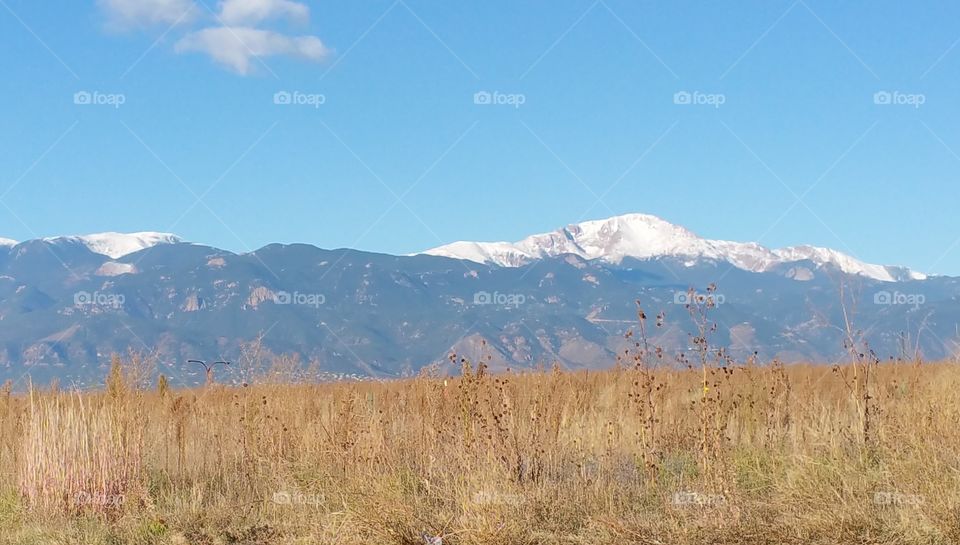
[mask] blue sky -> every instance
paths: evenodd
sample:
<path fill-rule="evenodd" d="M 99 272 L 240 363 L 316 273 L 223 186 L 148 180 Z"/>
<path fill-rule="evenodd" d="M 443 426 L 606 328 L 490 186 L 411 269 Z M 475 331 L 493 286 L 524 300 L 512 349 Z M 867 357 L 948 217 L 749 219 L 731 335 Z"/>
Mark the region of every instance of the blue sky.
<path fill-rule="evenodd" d="M 242 252 L 272 242 L 300 242 L 396 253 L 413 252 L 457 240 L 514 240 L 573 222 L 631 212 L 653 213 L 710 238 L 755 240 L 772 247 L 806 243 L 832 247 L 871 262 L 906 265 L 925 272 L 960 275 L 960 231 L 955 208 L 960 169 L 960 24 L 960 3 L 926 2 L 922 9 L 900 2 L 773 1 L 730 3 L 587 0 L 452 2 L 409 0 L 326 2 L 279 0 L 82 0 L 50 6 L 31 0 L 0 0 L 0 97 L 0 236 L 16 239 L 107 231 L 171 231 L 191 240 Z M 477 92 L 500 104 L 476 104 Z"/>

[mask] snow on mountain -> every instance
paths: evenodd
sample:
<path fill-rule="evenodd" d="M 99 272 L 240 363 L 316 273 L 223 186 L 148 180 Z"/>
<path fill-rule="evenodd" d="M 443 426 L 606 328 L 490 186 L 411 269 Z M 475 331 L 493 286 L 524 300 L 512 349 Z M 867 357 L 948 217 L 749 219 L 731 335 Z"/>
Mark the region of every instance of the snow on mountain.
<path fill-rule="evenodd" d="M 149 232 L 125 233 L 108 232 L 95 234 L 78 236 L 66 236 L 46 238 L 42 240 L 50 243 L 67 242 L 81 243 L 93 252 L 116 259 L 134 252 L 161 244 L 173 244 L 183 242 L 178 236 L 169 233 Z"/>
<path fill-rule="evenodd" d="M 805 260 L 811 261 L 819 265 L 832 264 L 850 274 L 857 274 L 883 281 L 922 280 L 928 278 L 925 274 L 912 271 L 902 267 L 868 264 L 835 250 L 804 245 L 773 250 L 773 253 L 780 263 L 790 263 Z"/>
<path fill-rule="evenodd" d="M 102 264 L 94 274 L 98 276 L 118 276 L 124 274 L 134 274 L 138 272 L 137 267 L 133 264 L 110 261 Z"/>
<path fill-rule="evenodd" d="M 520 243 L 515 245 L 507 242 L 493 242 L 489 243 L 477 242 L 454 242 L 454 243 L 424 252 L 425 254 L 463 259 L 480 263 L 494 263 L 499 265 L 513 267 L 522 265 L 536 259 L 542 255 L 527 252 L 520 248 Z"/>
<path fill-rule="evenodd" d="M 606 219 L 573 224 L 550 233 L 534 235 L 515 243 L 501 242 L 458 242 L 428 250 L 424 254 L 454 258 L 509 267 L 516 267 L 541 258 L 572 254 L 588 259 L 598 259 L 612 263 L 619 263 L 625 258 L 647 259 L 669 257 L 726 261 L 741 269 L 756 272 L 767 271 L 779 265 L 809 260 L 818 266 L 832 265 L 849 274 L 860 275 L 882 281 L 894 281 L 910 279 L 925 279 L 925 275 L 900 267 L 890 267 L 865 263 L 835 250 L 810 246 L 798 246 L 771 250 L 757 243 L 745 243 L 701 238 L 685 228 L 647 214 L 629 214 Z"/>
<path fill-rule="evenodd" d="M 10 247 L 15 246 L 19 242 L 14 240 L 1 237 L 0 238 L 0 247 Z"/>

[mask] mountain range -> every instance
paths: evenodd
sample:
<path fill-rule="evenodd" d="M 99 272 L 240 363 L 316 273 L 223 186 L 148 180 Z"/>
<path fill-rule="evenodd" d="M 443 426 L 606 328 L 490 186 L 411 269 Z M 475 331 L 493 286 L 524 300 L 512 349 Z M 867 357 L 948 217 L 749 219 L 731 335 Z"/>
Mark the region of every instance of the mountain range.
<path fill-rule="evenodd" d="M 870 346 L 881 358 L 920 355 L 929 360 L 950 357 L 956 352 L 960 317 L 960 278 L 927 275 L 903 267 L 868 264 L 835 250 L 806 246 L 770 250 L 758 244 L 705 239 L 655 216 L 634 214 L 572 225 L 513 243 L 458 242 L 413 255 L 397 256 L 347 249 L 327 250 L 304 244 L 272 244 L 248 253 L 235 253 L 155 232 L 58 237 L 24 241 L 0 240 L 0 380 L 45 382 L 55 378 L 82 386 L 99 383 L 112 354 L 135 350 L 147 355 L 174 383 L 195 384 L 201 371 L 184 363 L 188 359 L 226 359 L 234 362 L 223 379 L 234 380 L 280 355 L 294 372 L 306 378 L 403 377 L 430 367 L 440 372 L 456 372 L 449 354 L 488 359 L 494 369 L 559 365 L 571 369 L 610 367 L 629 345 L 625 334 L 636 327 L 638 304 L 649 317 L 664 311 L 663 326 L 648 328 L 651 342 L 674 354 L 689 351 L 695 326 L 688 309 L 692 292 L 717 284 L 708 318 L 718 326 L 709 341 L 739 359 L 830 362 L 844 358 L 844 309 Z"/>

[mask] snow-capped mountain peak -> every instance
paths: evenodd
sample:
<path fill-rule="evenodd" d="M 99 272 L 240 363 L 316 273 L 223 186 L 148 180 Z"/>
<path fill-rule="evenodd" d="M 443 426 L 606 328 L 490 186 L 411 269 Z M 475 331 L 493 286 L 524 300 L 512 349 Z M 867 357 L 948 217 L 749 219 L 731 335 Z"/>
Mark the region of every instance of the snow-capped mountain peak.
<path fill-rule="evenodd" d="M 573 254 L 589 260 L 597 259 L 616 264 L 625 258 L 650 259 L 665 257 L 725 261 L 741 269 L 756 272 L 763 272 L 783 264 L 811 260 L 817 267 L 831 265 L 848 274 L 860 275 L 882 281 L 892 281 L 910 279 L 922 279 L 926 276 L 901 267 L 890 267 L 865 263 L 835 250 L 810 246 L 798 246 L 772 250 L 754 242 L 745 243 L 701 238 L 684 227 L 672 224 L 656 216 L 644 214 L 627 214 L 606 219 L 589 221 L 571 225 L 549 233 L 534 235 L 515 243 L 501 242 L 458 242 L 428 250 L 424 254 L 447 257 L 510 267 L 521 266 L 534 260 L 568 254 Z"/>
<path fill-rule="evenodd" d="M 93 252 L 116 259 L 134 252 L 161 244 L 173 244 L 182 242 L 181 238 L 170 233 L 148 232 L 124 233 L 106 232 L 94 234 L 77 236 L 66 236 L 46 238 L 42 240 L 50 243 L 67 242 L 79 243 L 84 245 Z"/>

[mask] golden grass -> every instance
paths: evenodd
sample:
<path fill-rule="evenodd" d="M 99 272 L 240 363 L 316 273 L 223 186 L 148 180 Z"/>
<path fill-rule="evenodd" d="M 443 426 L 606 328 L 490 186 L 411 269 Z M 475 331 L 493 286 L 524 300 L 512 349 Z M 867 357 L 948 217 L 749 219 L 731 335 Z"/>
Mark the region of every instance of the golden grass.
<path fill-rule="evenodd" d="M 941 544 L 960 543 L 960 368 L 949 364 L 873 364 L 865 388 L 871 400 L 870 432 L 863 434 L 862 391 L 849 387 L 848 371 L 819 366 L 711 366 L 672 370 L 638 362 L 606 372 L 545 372 L 492 375 L 466 364 L 464 377 L 324 385 L 263 384 L 242 388 L 142 391 L 115 378 L 106 392 L 81 395 L 52 391 L 0 398 L 0 543 L 169 544 L 266 543 L 415 544 L 440 536 L 445 544 L 606 543 L 672 544 Z"/>

